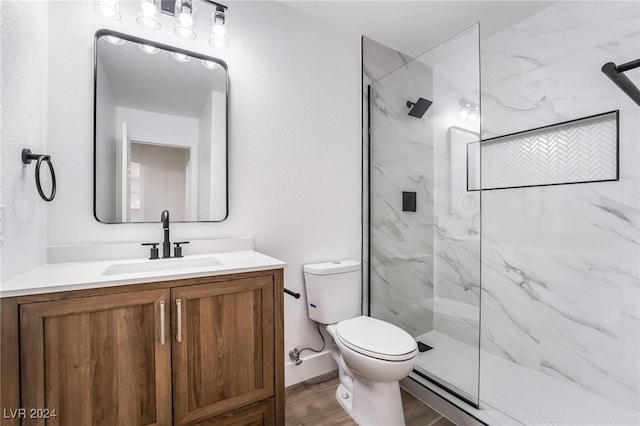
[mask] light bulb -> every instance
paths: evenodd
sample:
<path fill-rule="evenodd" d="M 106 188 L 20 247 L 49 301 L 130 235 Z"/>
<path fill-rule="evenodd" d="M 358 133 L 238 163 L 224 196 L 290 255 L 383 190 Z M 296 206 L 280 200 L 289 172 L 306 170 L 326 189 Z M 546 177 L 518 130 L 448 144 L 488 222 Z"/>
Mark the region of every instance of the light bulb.
<path fill-rule="evenodd" d="M 179 62 L 181 62 L 185 63 L 190 61 L 191 59 L 191 57 L 185 54 L 180 53 L 176 52 L 174 52 L 170 54 L 173 58 Z"/>
<path fill-rule="evenodd" d="M 149 17 L 153 17 L 156 13 L 157 8 L 154 4 L 149 1 L 146 1 L 142 2 L 140 7 L 142 14 Z"/>
<path fill-rule="evenodd" d="M 148 45 L 144 44 L 138 44 L 139 48 L 144 52 L 150 54 L 157 54 L 159 51 L 159 49 L 153 46 Z"/>
<path fill-rule="evenodd" d="M 189 27 L 193 25 L 193 20 L 192 16 L 188 13 L 184 12 L 179 14 L 178 18 L 179 22 L 182 26 L 185 26 Z"/>
<path fill-rule="evenodd" d="M 216 20 L 216 21 L 212 28 L 212 32 L 213 36 L 220 38 L 223 38 L 226 34 L 226 28 L 223 21 L 222 23 L 220 20 Z"/>
<path fill-rule="evenodd" d="M 466 119 L 468 117 L 469 113 L 468 109 L 465 107 L 461 107 L 460 112 L 460 116 L 462 119 Z"/>
<path fill-rule="evenodd" d="M 122 17 L 119 11 L 119 4 L 118 0 L 94 0 L 94 8 L 96 12 L 100 15 L 108 18 L 114 20 L 118 20 Z"/>
<path fill-rule="evenodd" d="M 141 25 L 147 28 L 151 29 L 156 30 L 160 29 L 160 10 L 157 5 L 155 0 L 143 0 L 140 4 L 138 9 L 137 22 Z"/>
<path fill-rule="evenodd" d="M 475 121 L 477 117 L 477 112 L 474 108 L 469 114 L 468 117 L 471 121 Z"/>
<path fill-rule="evenodd" d="M 210 29 L 211 33 L 209 42 L 212 47 L 217 48 L 224 48 L 228 47 L 228 38 L 227 40 L 228 29 L 227 31 L 228 20 L 225 14 L 225 9 L 221 6 L 217 6 L 215 13 L 211 14 Z"/>
<path fill-rule="evenodd" d="M 175 27 L 174 31 L 180 38 L 192 40 L 196 38 L 195 23 L 195 8 L 190 0 L 180 0 L 176 2 L 175 17 Z"/>
<path fill-rule="evenodd" d="M 213 70 L 217 69 L 221 67 L 220 64 L 217 63 L 213 61 L 206 60 L 202 60 L 202 64 L 205 68 Z"/>

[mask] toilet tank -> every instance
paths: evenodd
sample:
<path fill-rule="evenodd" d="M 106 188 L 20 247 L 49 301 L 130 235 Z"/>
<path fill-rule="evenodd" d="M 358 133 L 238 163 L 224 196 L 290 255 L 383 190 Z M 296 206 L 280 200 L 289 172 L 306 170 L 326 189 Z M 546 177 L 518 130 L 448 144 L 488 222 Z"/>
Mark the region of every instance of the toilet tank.
<path fill-rule="evenodd" d="M 360 262 L 353 260 L 343 260 L 304 265 L 304 274 L 307 299 L 307 305 L 309 318 L 321 324 L 330 324 L 361 315 L 361 301 Z"/>

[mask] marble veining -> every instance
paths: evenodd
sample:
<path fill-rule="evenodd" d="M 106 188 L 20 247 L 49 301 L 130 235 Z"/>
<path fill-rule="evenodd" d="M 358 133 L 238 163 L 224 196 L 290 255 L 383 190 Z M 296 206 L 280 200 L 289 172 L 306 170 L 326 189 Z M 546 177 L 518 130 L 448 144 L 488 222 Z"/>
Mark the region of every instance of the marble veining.
<path fill-rule="evenodd" d="M 365 139 L 365 158 L 371 153 L 371 282 L 373 315 L 401 326 L 415 336 L 434 335 L 454 350 L 426 352 L 443 364 L 423 363 L 422 368 L 473 398 L 479 396 L 482 410 L 499 410 L 522 424 L 640 424 L 640 191 L 640 110 L 599 71 L 605 62 L 623 63 L 640 57 L 640 5 L 636 2 L 560 2 L 481 42 L 482 93 L 478 87 L 477 54 L 465 47 L 465 37 L 456 38 L 455 52 L 424 56 L 417 61 L 404 61 L 397 53 L 385 52 L 398 65 L 376 77 L 364 78 L 365 86 L 375 80 L 371 108 L 372 149 Z M 449 149 L 451 127 L 480 135 L 480 125 L 457 118 L 461 98 L 482 104 L 482 138 L 497 137 L 611 111 L 619 110 L 619 181 L 481 191 L 470 210 L 456 204 L 464 201 L 473 204 L 458 187 L 459 152 Z M 403 103 L 408 97 L 425 94 L 435 101 L 425 120 L 408 119 Z M 418 213 L 411 216 L 399 208 L 399 191 L 414 188 L 418 194 Z M 627 73 L 636 84 L 640 83 L 640 71 Z M 480 332 L 480 364 L 477 363 Z"/>
<path fill-rule="evenodd" d="M 602 64 L 611 61 L 620 63 L 637 58 L 640 53 L 640 5 L 636 2 L 561 2 L 482 42 L 483 110 L 483 137 L 498 136 L 613 110 L 619 110 L 620 181 L 537 188 L 504 189 L 482 192 L 482 350 L 551 379 L 549 387 L 565 383 L 629 409 L 628 419 L 638 418 L 640 410 L 640 369 L 637 361 L 640 357 L 638 282 L 640 278 L 640 188 L 639 168 L 640 112 L 600 71 Z M 527 414 L 505 395 L 491 397 L 491 405 L 526 423 Z M 548 419 L 570 414 L 570 406 L 552 416 L 553 405 L 539 407 L 541 415 L 548 409 Z M 481 363 L 481 378 L 492 373 Z M 607 407 L 601 400 L 593 409 Z M 574 398 L 563 398 L 573 405 Z"/>
<path fill-rule="evenodd" d="M 634 410 L 584 389 L 575 382 L 568 380 L 556 380 L 550 375 L 536 371 L 481 350 L 480 355 L 481 366 L 479 387 L 480 401 L 480 410 L 470 410 L 479 418 L 496 425 L 524 424 L 529 425 L 615 425 L 626 426 L 640 424 L 640 414 Z M 468 396 L 477 393 L 477 365 L 468 362 L 468 358 L 478 356 L 477 347 L 463 343 L 437 331 L 432 331 L 419 338 L 435 348 L 416 357 L 416 366 L 423 371 L 432 372 L 449 383 L 458 383 L 457 390 Z M 498 417 L 492 414 L 495 409 L 505 413 L 511 418 Z"/>
<path fill-rule="evenodd" d="M 415 100 L 418 96 L 431 99 L 430 79 L 431 70 L 419 61 L 405 61 L 399 68 L 374 82 L 369 88 L 371 137 L 370 141 L 370 178 L 371 256 L 370 279 L 371 315 L 397 325 L 414 335 L 420 335 L 432 329 L 434 321 L 425 306 L 433 297 L 433 149 L 430 133 L 431 124 L 429 114 L 420 119 L 408 115 L 407 100 Z M 403 212 L 401 203 L 403 191 L 416 191 L 417 212 Z"/>
<path fill-rule="evenodd" d="M 368 186 L 369 174 L 369 118 L 368 114 L 369 104 L 369 85 L 395 70 L 407 64 L 412 60 L 409 56 L 381 44 L 367 37 L 363 36 L 361 40 L 362 56 L 362 107 L 363 115 L 362 144 L 363 189 L 362 194 L 363 201 L 362 210 L 362 258 L 363 300 L 368 300 L 369 264 L 369 190 Z M 368 313 L 368 307 L 366 302 L 363 307 L 363 312 Z"/>

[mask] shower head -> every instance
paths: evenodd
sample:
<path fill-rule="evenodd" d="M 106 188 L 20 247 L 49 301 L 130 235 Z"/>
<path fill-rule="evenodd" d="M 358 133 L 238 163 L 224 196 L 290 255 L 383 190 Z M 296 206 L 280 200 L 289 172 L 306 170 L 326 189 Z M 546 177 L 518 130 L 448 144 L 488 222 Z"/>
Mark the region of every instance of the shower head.
<path fill-rule="evenodd" d="M 416 102 L 407 101 L 407 107 L 412 109 L 407 113 L 411 116 L 418 118 L 422 118 L 422 117 L 432 104 L 433 102 L 420 97 Z"/>

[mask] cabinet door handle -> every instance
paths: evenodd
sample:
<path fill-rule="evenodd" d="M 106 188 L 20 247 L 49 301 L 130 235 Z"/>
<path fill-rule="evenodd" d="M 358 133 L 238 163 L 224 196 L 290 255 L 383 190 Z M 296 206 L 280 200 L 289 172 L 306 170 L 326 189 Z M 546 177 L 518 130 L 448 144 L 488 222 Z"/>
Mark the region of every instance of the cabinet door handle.
<path fill-rule="evenodd" d="M 161 345 L 165 345 L 165 301 L 160 301 L 159 306 L 160 304 L 160 343 Z"/>
<path fill-rule="evenodd" d="M 182 312 L 181 303 L 181 299 L 177 299 L 176 301 L 177 313 L 177 333 L 176 338 L 177 342 L 181 342 L 182 338 L 182 329 L 181 331 L 182 325 L 182 315 L 181 310 Z"/>

